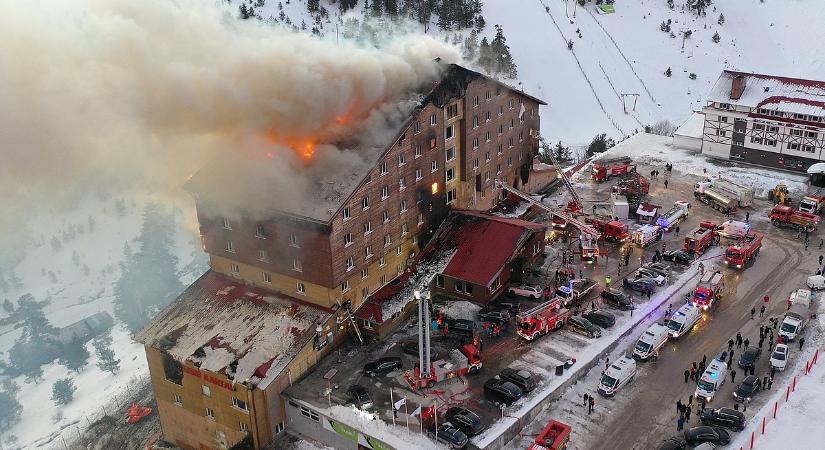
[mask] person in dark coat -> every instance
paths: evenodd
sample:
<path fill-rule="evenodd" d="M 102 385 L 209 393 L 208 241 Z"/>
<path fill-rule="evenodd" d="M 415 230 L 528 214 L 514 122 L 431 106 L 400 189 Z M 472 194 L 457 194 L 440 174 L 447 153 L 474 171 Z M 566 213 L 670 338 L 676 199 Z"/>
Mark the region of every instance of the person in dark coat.
<path fill-rule="evenodd" d="M 595 400 L 593 396 L 590 396 L 589 398 L 588 409 L 588 413 L 589 415 L 592 411 L 595 405 Z"/>
<path fill-rule="evenodd" d="M 684 382 L 687 384 L 690 376 L 690 371 L 686 369 L 684 372 Z"/>
<path fill-rule="evenodd" d="M 692 407 L 688 406 L 685 411 L 685 418 L 686 422 L 689 422 L 692 411 Z"/>
<path fill-rule="evenodd" d="M 682 431 L 684 427 L 685 419 L 681 414 L 677 420 L 677 431 Z"/>
<path fill-rule="evenodd" d="M 587 406 L 589 402 L 589 395 L 586 393 L 584 393 L 583 396 L 583 406 Z"/>
<path fill-rule="evenodd" d="M 802 350 L 804 343 L 805 340 L 804 337 L 800 337 L 799 342 L 799 350 Z"/>
<path fill-rule="evenodd" d="M 750 342 L 749 339 L 745 338 L 743 342 L 744 347 L 747 348 Z"/>
<path fill-rule="evenodd" d="M 733 383 L 735 382 L 736 372 L 735 370 L 731 370 L 730 374 L 731 378 L 731 383 Z"/>
<path fill-rule="evenodd" d="M 771 389 L 773 382 L 773 376 L 772 376 L 768 378 L 768 382 L 767 387 L 768 390 L 772 390 Z"/>

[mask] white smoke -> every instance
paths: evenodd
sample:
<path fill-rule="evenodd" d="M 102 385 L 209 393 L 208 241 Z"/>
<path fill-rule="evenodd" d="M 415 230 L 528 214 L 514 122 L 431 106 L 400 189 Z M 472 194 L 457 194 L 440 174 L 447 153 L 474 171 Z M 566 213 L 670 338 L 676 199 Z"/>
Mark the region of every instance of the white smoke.
<path fill-rule="evenodd" d="M 283 141 L 311 136 L 321 142 L 334 142 L 363 129 L 363 120 L 436 78 L 439 68 L 431 61 L 438 56 L 447 62 L 458 62 L 459 51 L 427 36 L 401 35 L 379 49 L 319 39 L 260 23 L 238 20 L 235 5 L 191 0 L 40 0 L 32 2 L 0 2 L 0 186 L 7 227 L 32 204 L 59 203 L 61 196 L 89 189 L 106 189 L 150 181 L 165 188 L 176 189 L 216 153 L 238 151 L 251 137 L 268 133 Z"/>

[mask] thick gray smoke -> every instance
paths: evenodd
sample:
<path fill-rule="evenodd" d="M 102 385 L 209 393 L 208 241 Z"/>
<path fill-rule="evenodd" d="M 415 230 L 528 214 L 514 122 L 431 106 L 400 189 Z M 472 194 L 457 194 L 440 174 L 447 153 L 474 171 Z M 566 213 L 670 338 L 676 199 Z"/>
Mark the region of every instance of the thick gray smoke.
<path fill-rule="evenodd" d="M 32 204 L 60 201 L 60 196 L 87 189 L 105 189 L 144 181 L 173 190 L 218 153 L 239 151 L 257 136 L 268 135 L 281 143 L 309 137 L 320 143 L 338 141 L 363 128 L 363 123 L 391 103 L 407 97 L 410 91 L 433 80 L 439 68 L 431 60 L 437 56 L 448 62 L 458 62 L 459 51 L 426 36 L 400 36 L 380 49 L 359 47 L 351 43 L 323 40 L 236 18 L 235 6 L 194 0 L 43 0 L 34 2 L 1 2 L 0 7 L 0 184 L 3 194 L 0 205 L 7 219 Z"/>

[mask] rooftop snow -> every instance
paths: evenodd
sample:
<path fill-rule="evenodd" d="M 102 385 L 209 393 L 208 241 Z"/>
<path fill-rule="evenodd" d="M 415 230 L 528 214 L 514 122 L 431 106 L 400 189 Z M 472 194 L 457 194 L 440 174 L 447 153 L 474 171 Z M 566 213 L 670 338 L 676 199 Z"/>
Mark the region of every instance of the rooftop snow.
<path fill-rule="evenodd" d="M 763 107 L 787 112 L 825 116 L 825 82 L 792 78 L 728 71 L 723 72 L 707 96 L 710 101 L 725 103 L 732 103 L 753 108 Z M 731 86 L 734 78 L 740 75 L 746 78 L 745 88 L 740 98 L 732 101 L 730 97 Z"/>
<path fill-rule="evenodd" d="M 675 135 L 691 137 L 702 139 L 705 115 L 701 112 L 693 112 L 689 118 L 673 133 Z"/>
<path fill-rule="evenodd" d="M 248 382 L 263 389 L 278 375 L 312 336 L 317 322 L 325 320 L 329 312 L 257 288 L 246 286 L 209 270 L 151 321 L 135 338 L 139 342 L 165 351 L 178 360 L 193 362 L 202 369 L 224 374 L 238 382 Z M 237 361 L 234 373 L 230 365 Z"/>

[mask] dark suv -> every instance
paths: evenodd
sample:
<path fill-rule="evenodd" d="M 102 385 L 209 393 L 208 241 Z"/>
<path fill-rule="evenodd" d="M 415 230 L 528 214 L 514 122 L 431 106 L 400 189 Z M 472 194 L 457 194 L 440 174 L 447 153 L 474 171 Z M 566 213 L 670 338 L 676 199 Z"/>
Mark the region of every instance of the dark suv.
<path fill-rule="evenodd" d="M 469 436 L 473 436 L 479 434 L 484 428 L 481 418 L 474 412 L 464 407 L 456 406 L 448 409 L 445 414 L 445 419 Z"/>
<path fill-rule="evenodd" d="M 738 363 L 739 366 L 743 368 L 749 368 L 753 367 L 761 356 L 761 348 L 753 347 L 747 347 L 743 352 Z"/>
<path fill-rule="evenodd" d="M 622 280 L 622 284 L 624 288 L 639 292 L 643 294 L 651 293 L 655 292 L 657 286 L 655 281 L 648 278 L 640 278 L 631 280 L 626 278 Z"/>
<path fill-rule="evenodd" d="M 623 292 L 616 289 L 610 288 L 605 288 L 601 293 L 601 297 L 605 303 L 606 303 L 623 310 L 630 310 L 633 306 L 632 302 L 629 296 Z"/>
<path fill-rule="evenodd" d="M 349 397 L 349 401 L 358 408 L 365 409 L 371 408 L 373 404 L 370 396 L 367 390 L 363 386 L 359 385 L 353 385 L 348 388 L 347 392 Z"/>
<path fill-rule="evenodd" d="M 730 436 L 728 432 L 722 428 L 709 426 L 698 426 L 689 429 L 684 432 L 684 438 L 688 445 L 695 446 L 706 442 L 718 445 L 727 445 L 730 441 Z"/>
<path fill-rule="evenodd" d="M 492 322 L 501 323 L 507 322 L 511 317 L 509 310 L 503 309 L 497 309 L 486 307 L 480 310 L 478 314 L 480 319 Z"/>
<path fill-rule="evenodd" d="M 525 393 L 532 391 L 537 385 L 537 379 L 532 373 L 526 370 L 517 370 L 509 368 L 505 368 L 499 375 L 499 377 L 516 385 Z"/>
<path fill-rule="evenodd" d="M 484 383 L 484 392 L 494 399 L 508 405 L 512 404 L 523 396 L 523 392 L 519 387 L 512 383 L 499 378 L 491 378 Z"/>
<path fill-rule="evenodd" d="M 749 403 L 754 396 L 762 389 L 761 380 L 758 376 L 751 375 L 746 377 L 735 391 L 733 395 L 736 401 Z"/>
<path fill-rule="evenodd" d="M 742 431 L 745 427 L 745 415 L 740 411 L 724 407 L 723 408 L 713 409 L 705 409 L 700 414 L 700 420 L 702 424 L 721 427 L 736 431 Z"/>
<path fill-rule="evenodd" d="M 567 322 L 567 326 L 571 331 L 593 338 L 601 337 L 602 334 L 600 329 L 584 318 L 579 316 L 573 316 Z"/>
<path fill-rule="evenodd" d="M 447 323 L 448 325 L 448 333 L 453 334 L 472 335 L 475 329 L 475 322 L 469 320 L 463 319 L 448 319 Z"/>
<path fill-rule="evenodd" d="M 383 357 L 375 361 L 367 363 L 364 367 L 364 376 L 373 377 L 385 374 L 397 369 L 402 369 L 402 362 L 400 357 Z"/>
<path fill-rule="evenodd" d="M 467 436 L 459 429 L 455 426 L 450 424 L 439 425 L 438 429 L 430 428 L 429 433 L 435 437 L 438 442 L 447 444 L 451 449 L 460 449 L 466 447 L 468 440 Z"/>
<path fill-rule="evenodd" d="M 602 328 L 608 328 L 612 327 L 615 323 L 615 316 L 607 311 L 595 310 L 582 314 L 582 318 L 583 317 L 588 320 L 592 323 Z"/>

